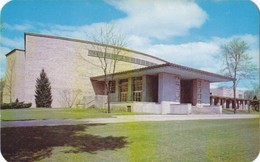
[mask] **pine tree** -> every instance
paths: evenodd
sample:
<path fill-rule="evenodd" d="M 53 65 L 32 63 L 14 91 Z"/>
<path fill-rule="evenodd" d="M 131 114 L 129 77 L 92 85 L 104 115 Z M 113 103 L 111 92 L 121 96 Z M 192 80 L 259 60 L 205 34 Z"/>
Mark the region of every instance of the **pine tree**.
<path fill-rule="evenodd" d="M 51 108 L 52 99 L 51 88 L 49 80 L 43 68 L 40 74 L 40 78 L 37 78 L 36 83 L 36 88 L 35 93 L 36 93 L 35 97 L 36 107 L 47 107 Z"/>

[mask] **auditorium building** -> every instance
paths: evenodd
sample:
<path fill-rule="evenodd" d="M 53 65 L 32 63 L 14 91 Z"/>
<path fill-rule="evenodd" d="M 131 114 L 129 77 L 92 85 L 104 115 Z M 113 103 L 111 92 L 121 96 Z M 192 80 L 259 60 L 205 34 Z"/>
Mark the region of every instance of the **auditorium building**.
<path fill-rule="evenodd" d="M 105 77 L 100 65 L 100 59 L 105 57 L 99 49 L 105 48 L 109 51 L 105 58 L 112 60 L 115 54 L 113 53 L 114 49 L 119 48 L 114 46 L 101 44 L 93 42 L 61 37 L 47 35 L 28 33 L 24 33 L 24 50 L 18 49 L 14 49 L 6 55 L 7 59 L 6 74 L 12 74 L 12 100 L 19 99 L 19 101 L 31 102 L 35 108 L 35 90 L 36 80 L 39 76 L 42 69 L 46 72 L 52 87 L 52 94 L 53 98 L 52 107 L 55 108 L 67 107 L 64 97 L 64 91 L 71 98 L 75 97 L 75 92 L 80 92 L 75 99 L 72 107 L 92 107 L 105 108 L 107 105 L 104 93 L 104 82 L 105 78 L 111 79 L 112 73 Z M 210 83 L 219 82 L 231 81 L 232 78 L 213 73 L 175 64 L 159 58 L 140 52 L 124 48 L 119 50 L 121 50 L 115 72 L 111 81 L 111 104 L 112 108 L 124 108 L 130 111 L 141 112 L 147 112 L 160 114 L 177 113 L 189 113 L 192 106 L 206 106 L 210 104 Z M 4 95 L 4 102 L 10 102 L 10 96 Z M 4 91 L 8 91 L 5 87 Z"/>

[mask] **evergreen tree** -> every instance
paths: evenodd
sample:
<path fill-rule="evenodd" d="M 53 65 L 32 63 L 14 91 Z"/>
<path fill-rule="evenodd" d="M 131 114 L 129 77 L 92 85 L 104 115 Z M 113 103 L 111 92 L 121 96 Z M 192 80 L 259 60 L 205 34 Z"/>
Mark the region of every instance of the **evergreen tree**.
<path fill-rule="evenodd" d="M 43 68 L 40 74 L 40 78 L 37 78 L 36 83 L 36 88 L 35 93 L 36 93 L 35 97 L 36 107 L 51 107 L 52 99 L 51 88 L 49 80 L 44 70 Z"/>

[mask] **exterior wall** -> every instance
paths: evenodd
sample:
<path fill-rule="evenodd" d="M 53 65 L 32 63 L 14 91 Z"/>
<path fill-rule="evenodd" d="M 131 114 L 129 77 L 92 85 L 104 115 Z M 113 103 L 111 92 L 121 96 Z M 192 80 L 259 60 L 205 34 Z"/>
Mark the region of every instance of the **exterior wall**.
<path fill-rule="evenodd" d="M 201 99 L 201 103 L 199 104 L 208 104 L 209 106 L 210 102 L 210 83 L 208 81 L 202 80 L 201 81 L 201 96 L 202 94 Z"/>
<path fill-rule="evenodd" d="M 158 77 L 156 76 L 152 76 L 146 75 L 142 77 L 142 102 L 158 102 Z"/>
<path fill-rule="evenodd" d="M 24 70 L 25 72 L 24 65 L 26 60 L 25 59 L 25 55 L 24 51 L 20 50 L 15 50 L 15 51 L 8 55 L 7 56 L 6 61 L 7 59 L 6 74 L 6 86 L 4 87 L 3 96 L 3 102 L 5 103 L 9 103 L 10 101 L 10 89 L 6 87 L 11 85 L 12 97 L 12 101 L 14 102 L 18 97 L 19 101 L 23 101 L 25 100 L 24 96 L 25 96 L 24 84 L 25 86 L 24 77 Z M 13 70 L 11 70 L 12 68 L 13 65 Z M 12 77 L 9 76 L 13 75 L 12 76 Z"/>
<path fill-rule="evenodd" d="M 179 80 L 177 76 L 175 75 L 170 74 L 166 73 L 159 73 L 158 80 L 158 102 L 161 103 L 163 101 L 169 101 L 178 102 L 179 104 L 180 98 L 180 91 L 178 89 L 180 85 L 177 84 L 179 84 Z"/>
<path fill-rule="evenodd" d="M 93 50 L 97 49 L 97 45 L 86 42 L 80 41 L 73 41 L 66 39 L 62 39 L 53 37 L 32 35 L 29 34 L 24 36 L 26 37 L 25 41 L 26 61 L 18 61 L 22 63 L 26 62 L 25 63 L 24 67 L 24 74 L 25 78 L 24 83 L 24 88 L 20 87 L 24 93 L 24 100 L 27 102 L 31 102 L 33 103 L 32 107 L 35 107 L 34 95 L 36 80 L 39 76 L 43 67 L 51 83 L 53 100 L 52 107 L 61 107 L 63 101 L 61 97 L 62 90 L 75 90 L 80 89 L 82 92 L 81 96 L 78 97 L 77 103 L 85 99 L 93 97 L 95 93 L 89 78 L 93 76 L 104 75 L 100 67 L 100 62 L 97 57 L 89 56 L 88 53 L 90 49 Z M 161 64 L 166 62 L 159 59 L 133 51 L 127 50 L 120 53 L 124 56 L 139 58 L 152 62 L 156 64 Z M 143 65 L 120 61 L 118 62 L 116 72 L 134 69 L 144 67 Z M 86 60 L 88 61 L 84 61 L 81 56 Z"/>
<path fill-rule="evenodd" d="M 192 100 L 192 105 L 209 105 L 210 103 L 210 85 L 208 81 L 196 79 L 197 80 L 193 80 L 193 86 L 192 91 L 193 89 L 192 95 L 193 93 Z"/>

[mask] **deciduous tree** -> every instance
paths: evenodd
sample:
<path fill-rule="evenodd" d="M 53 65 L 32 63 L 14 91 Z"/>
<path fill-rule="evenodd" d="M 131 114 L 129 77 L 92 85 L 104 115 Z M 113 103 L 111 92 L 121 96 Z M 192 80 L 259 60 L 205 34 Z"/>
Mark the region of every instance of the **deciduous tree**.
<path fill-rule="evenodd" d="M 236 88 L 240 80 L 245 79 L 250 79 L 254 78 L 254 75 L 256 70 L 256 66 L 252 63 L 252 59 L 246 51 L 250 48 L 249 47 L 246 42 L 242 40 L 239 38 L 235 38 L 223 45 L 221 47 L 223 63 L 223 68 L 222 70 L 224 74 L 225 75 L 233 78 L 233 83 L 232 88 L 233 86 L 234 102 L 236 103 Z M 234 113 L 236 113 L 237 105 L 235 104 L 234 111 Z"/>
<path fill-rule="evenodd" d="M 7 62 L 5 77 L 4 84 L 4 95 L 8 96 L 9 98 L 9 99 L 10 104 L 13 100 L 13 89 L 14 85 L 15 71 L 15 67 L 16 61 L 15 57 L 12 57 L 8 59 Z"/>
<path fill-rule="evenodd" d="M 107 97 L 108 114 L 109 113 L 111 113 L 110 104 L 110 94 L 112 83 L 114 79 L 114 72 L 115 74 L 117 64 L 122 56 L 122 50 L 125 48 L 126 44 L 126 40 L 125 36 L 118 31 L 116 30 L 114 26 L 109 26 L 109 25 L 99 29 L 95 35 L 93 35 L 93 41 L 99 43 L 100 45 L 93 44 L 93 48 L 96 52 L 95 55 L 99 60 L 100 65 L 95 65 L 96 67 L 101 69 L 104 75 L 105 92 L 104 92 Z M 81 59 L 89 63 L 90 63 L 89 60 L 81 55 Z"/>

